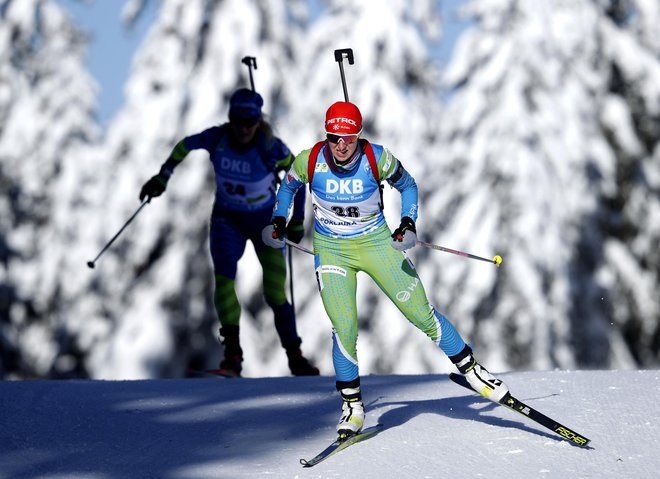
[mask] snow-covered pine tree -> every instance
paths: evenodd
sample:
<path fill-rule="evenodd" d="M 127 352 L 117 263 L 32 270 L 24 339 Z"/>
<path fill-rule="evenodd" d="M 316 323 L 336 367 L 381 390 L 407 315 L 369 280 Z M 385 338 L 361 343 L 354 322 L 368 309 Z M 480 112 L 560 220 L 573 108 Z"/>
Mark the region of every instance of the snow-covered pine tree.
<path fill-rule="evenodd" d="M 96 88 L 84 65 L 86 40 L 61 8 L 52 0 L 3 0 L 0 5 L 0 182 L 2 192 L 0 199 L 0 375 L 10 377 L 15 374 L 19 377 L 85 375 L 80 369 L 82 351 L 66 327 L 67 308 L 81 285 L 79 279 L 84 263 L 76 248 L 85 236 L 83 218 L 77 214 L 90 201 L 87 194 L 95 180 L 94 167 L 85 154 L 87 146 L 97 138 L 99 133 L 94 116 Z"/>
<path fill-rule="evenodd" d="M 621 331 L 623 338 L 613 334 L 609 345 L 611 358 L 608 366 L 619 367 L 622 359 L 632 356 L 634 365 L 640 367 L 656 367 L 660 362 L 660 219 L 660 36 L 657 29 L 660 22 L 660 5 L 656 2 L 637 0 L 603 2 L 599 41 L 603 50 L 602 68 L 607 84 L 601 111 L 603 133 L 616 153 L 617 165 L 614 177 L 615 189 L 602 196 L 600 214 L 595 218 L 607 237 L 604 247 L 602 263 L 594 265 L 599 283 L 608 291 L 607 319 L 616 331 Z M 590 293 L 584 289 L 576 291 L 577 295 Z"/>
<path fill-rule="evenodd" d="M 613 295 L 595 273 L 604 265 L 607 234 L 597 220 L 603 220 L 603 199 L 616 195 L 619 157 L 602 125 L 604 100 L 609 95 L 608 52 L 602 33 L 608 21 L 598 2 L 479 0 L 470 2 L 466 10 L 476 24 L 461 40 L 445 80 L 454 90 L 443 123 L 443 150 L 448 152 L 437 182 L 454 187 L 437 193 L 432 200 L 444 214 L 438 224 L 439 240 L 476 253 L 491 251 L 502 254 L 505 264 L 497 271 L 475 263 L 442 261 L 447 266 L 441 279 L 452 316 L 474 341 L 486 363 L 495 369 L 518 367 L 541 369 L 556 367 L 631 367 L 629 347 L 619 354 L 610 354 L 621 338 L 610 325 Z M 629 58 L 639 57 L 629 51 Z"/>

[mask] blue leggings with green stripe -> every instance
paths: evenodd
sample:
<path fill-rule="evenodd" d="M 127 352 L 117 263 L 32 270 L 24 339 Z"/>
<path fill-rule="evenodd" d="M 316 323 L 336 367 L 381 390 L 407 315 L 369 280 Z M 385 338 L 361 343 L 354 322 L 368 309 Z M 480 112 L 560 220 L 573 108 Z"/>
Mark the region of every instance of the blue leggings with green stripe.
<path fill-rule="evenodd" d="M 373 232 L 357 238 L 331 238 L 314 232 L 315 267 L 318 284 L 324 306 L 333 326 L 333 361 L 337 382 L 351 382 L 359 377 L 357 350 L 358 322 L 356 299 L 356 273 L 361 271 L 369 275 L 409 321 L 434 341 L 447 356 L 454 356 L 463 350 L 465 343 L 452 324 L 430 305 L 423 286 L 412 263 L 405 254 L 392 248 L 389 228 L 385 224 Z"/>
<path fill-rule="evenodd" d="M 210 226 L 210 247 L 215 276 L 214 304 L 222 326 L 238 326 L 241 310 L 239 301 L 235 289 L 235 281 L 238 263 L 244 253 L 248 239 L 252 242 L 263 272 L 263 291 L 267 304 L 273 309 L 276 329 L 283 346 L 288 347 L 299 346 L 301 342 L 296 330 L 295 313 L 286 296 L 286 284 L 287 274 L 285 258 L 285 251 L 268 247 L 261 241 L 261 230 L 270 223 L 271 208 L 255 212 L 222 212 L 214 211 Z"/>

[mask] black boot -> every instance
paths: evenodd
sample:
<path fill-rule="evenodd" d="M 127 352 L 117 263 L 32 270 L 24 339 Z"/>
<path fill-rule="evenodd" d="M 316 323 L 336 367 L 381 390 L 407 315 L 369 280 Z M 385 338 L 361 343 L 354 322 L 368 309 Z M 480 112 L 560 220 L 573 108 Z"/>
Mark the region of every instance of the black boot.
<path fill-rule="evenodd" d="M 311 364 L 302 354 L 299 343 L 297 345 L 288 347 L 286 348 L 286 352 L 288 360 L 289 369 L 294 376 L 316 376 L 320 374 L 319 369 Z"/>
<path fill-rule="evenodd" d="M 225 346 L 224 359 L 220 362 L 219 369 L 224 372 L 227 376 L 239 377 L 241 376 L 243 356 L 243 352 L 240 346 L 239 337 L 239 326 L 225 326 L 220 329 L 220 335 L 225 339 L 221 342 Z"/>

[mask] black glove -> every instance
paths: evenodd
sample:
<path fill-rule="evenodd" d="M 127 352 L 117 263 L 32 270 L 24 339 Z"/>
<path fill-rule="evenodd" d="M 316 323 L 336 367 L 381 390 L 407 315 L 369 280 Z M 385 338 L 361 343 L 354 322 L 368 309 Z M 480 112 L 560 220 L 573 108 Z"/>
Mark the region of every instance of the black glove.
<path fill-rule="evenodd" d="M 282 216 L 275 216 L 272 220 L 271 224 L 266 226 L 262 231 L 262 241 L 268 246 L 275 248 L 282 248 L 285 246 L 286 226 L 286 218 Z"/>
<path fill-rule="evenodd" d="M 160 173 L 154 176 L 150 179 L 143 185 L 141 190 L 139 196 L 140 201 L 143 201 L 145 197 L 153 198 L 161 195 L 166 189 L 167 183 L 170 178 Z"/>
<path fill-rule="evenodd" d="M 304 220 L 300 219 L 292 219 L 289 223 L 286 229 L 286 234 L 289 240 L 297 244 L 301 241 L 304 236 Z"/>
<path fill-rule="evenodd" d="M 414 247 L 417 241 L 415 224 L 411 217 L 407 216 L 403 217 L 399 226 L 393 233 L 391 236 L 393 239 L 391 244 L 393 248 L 402 251 Z"/>

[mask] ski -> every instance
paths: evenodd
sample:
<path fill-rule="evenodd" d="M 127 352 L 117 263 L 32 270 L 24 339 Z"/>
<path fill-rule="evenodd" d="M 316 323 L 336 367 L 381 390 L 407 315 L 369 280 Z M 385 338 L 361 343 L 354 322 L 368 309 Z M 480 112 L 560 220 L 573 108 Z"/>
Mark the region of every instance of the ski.
<path fill-rule="evenodd" d="M 576 445 L 582 447 L 587 447 L 591 440 L 582 435 L 559 423 L 517 399 L 508 392 L 498 403 L 529 418 L 542 426 L 547 428 Z M 465 387 L 475 394 L 476 392 L 469 384 L 464 376 L 454 373 L 449 374 L 450 379 L 461 386 Z"/>
<path fill-rule="evenodd" d="M 329 457 L 350 446 L 355 443 L 360 442 L 373 436 L 382 431 L 384 426 L 380 423 L 375 426 L 370 427 L 355 435 L 349 437 L 343 440 L 337 439 L 329 446 L 315 457 L 309 460 L 304 459 L 300 459 L 300 463 L 305 467 L 311 467 L 321 462 Z"/>
<path fill-rule="evenodd" d="M 239 377 L 233 371 L 224 369 L 214 369 L 200 370 L 189 368 L 188 367 L 187 372 L 189 375 L 202 376 L 211 376 L 221 378 L 235 378 Z"/>

